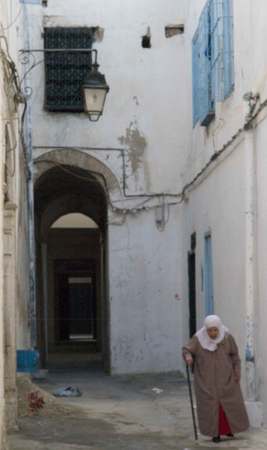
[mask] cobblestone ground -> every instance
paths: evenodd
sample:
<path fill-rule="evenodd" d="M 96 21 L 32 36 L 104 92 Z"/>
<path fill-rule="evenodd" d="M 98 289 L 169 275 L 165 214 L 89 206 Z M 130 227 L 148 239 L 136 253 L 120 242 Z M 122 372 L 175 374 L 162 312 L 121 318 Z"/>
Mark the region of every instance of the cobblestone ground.
<path fill-rule="evenodd" d="M 195 443 L 192 432 L 192 424 L 188 399 L 187 387 L 184 381 L 178 374 L 148 375 L 109 377 L 98 371 L 76 371 L 60 371 L 49 373 L 47 380 L 39 384 L 40 388 L 52 393 L 56 388 L 69 385 L 79 387 L 82 393 L 81 397 L 69 399 L 60 399 L 58 404 L 62 406 L 62 412 L 58 412 L 55 407 L 46 414 L 28 416 L 19 418 L 19 431 L 9 435 L 10 450 L 186 450 L 220 448 L 226 448 L 230 450 L 245 449 L 258 450 L 267 448 L 267 430 L 253 431 L 240 435 L 233 440 L 226 440 L 218 444 L 211 443 L 209 439 L 202 437 Z"/>

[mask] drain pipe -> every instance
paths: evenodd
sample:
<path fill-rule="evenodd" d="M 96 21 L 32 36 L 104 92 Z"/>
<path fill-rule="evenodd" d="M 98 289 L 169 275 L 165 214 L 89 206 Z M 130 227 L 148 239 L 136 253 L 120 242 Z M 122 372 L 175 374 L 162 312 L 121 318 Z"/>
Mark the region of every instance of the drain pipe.
<path fill-rule="evenodd" d="M 26 150 L 27 168 L 27 203 L 28 225 L 28 243 L 29 265 L 29 305 L 28 310 L 31 334 L 31 347 L 36 349 L 37 343 L 36 293 L 35 249 L 34 206 L 34 194 L 33 171 L 34 166 L 33 163 L 32 150 L 33 152 L 32 143 L 32 118 L 31 101 L 28 96 L 25 116 L 24 131 L 23 129 Z M 30 26 L 28 12 L 26 2 L 21 6 L 23 6 L 24 41 L 24 46 L 26 49 L 30 49 Z M 27 92 L 27 88 L 30 86 L 29 81 L 30 74 L 27 74 L 27 69 L 25 64 L 26 74 L 24 80 L 24 86 L 26 94 Z"/>

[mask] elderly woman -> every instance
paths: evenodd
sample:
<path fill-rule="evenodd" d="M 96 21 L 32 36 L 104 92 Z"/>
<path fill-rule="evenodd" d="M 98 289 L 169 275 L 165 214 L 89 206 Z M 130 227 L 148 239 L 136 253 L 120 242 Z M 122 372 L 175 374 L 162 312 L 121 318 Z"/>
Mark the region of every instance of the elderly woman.
<path fill-rule="evenodd" d="M 233 438 L 233 433 L 245 431 L 249 426 L 248 418 L 243 399 L 240 387 L 240 360 L 237 346 L 234 339 L 223 324 L 218 316 L 213 315 L 206 317 L 203 328 L 201 328 L 183 348 L 183 356 L 186 362 L 190 367 L 194 362 L 194 380 L 197 405 L 197 409 L 200 432 L 205 435 L 212 437 L 213 442 L 220 442 L 220 436 L 225 435 Z"/>

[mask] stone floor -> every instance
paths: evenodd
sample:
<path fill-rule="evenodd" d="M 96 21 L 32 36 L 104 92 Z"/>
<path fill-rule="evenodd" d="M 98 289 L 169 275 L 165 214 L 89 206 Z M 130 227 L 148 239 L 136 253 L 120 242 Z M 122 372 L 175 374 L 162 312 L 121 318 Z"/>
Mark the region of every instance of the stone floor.
<path fill-rule="evenodd" d="M 252 430 L 237 437 L 233 440 L 226 440 L 218 444 L 211 443 L 209 439 L 202 437 L 195 443 L 193 436 L 187 387 L 183 379 L 176 373 L 157 375 L 120 376 L 110 377 L 96 369 L 88 370 L 56 371 L 49 373 L 47 379 L 39 383 L 40 387 L 52 393 L 55 388 L 71 385 L 79 387 L 82 393 L 81 397 L 69 399 L 60 399 L 59 404 L 68 407 L 68 413 L 57 414 L 56 408 L 47 414 L 19 418 L 19 431 L 9 435 L 10 450 L 186 450 L 218 448 L 226 448 L 230 450 L 245 449 L 258 450 L 267 448 L 267 430 Z"/>

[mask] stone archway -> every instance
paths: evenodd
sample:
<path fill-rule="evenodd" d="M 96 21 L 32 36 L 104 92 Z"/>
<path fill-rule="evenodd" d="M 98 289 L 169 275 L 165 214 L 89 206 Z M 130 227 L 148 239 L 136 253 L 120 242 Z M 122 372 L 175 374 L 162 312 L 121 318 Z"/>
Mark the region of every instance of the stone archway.
<path fill-rule="evenodd" d="M 38 345 L 43 367 L 47 367 L 52 355 L 62 349 L 66 352 L 73 348 L 72 359 L 80 352 L 84 360 L 84 352 L 101 354 L 105 369 L 109 371 L 109 307 L 107 299 L 108 284 L 107 263 L 107 225 L 109 193 L 119 191 L 119 185 L 113 173 L 96 159 L 75 150 L 55 150 L 42 155 L 36 160 L 35 183 L 35 215 L 36 249 Z M 98 230 L 57 230 L 51 229 L 52 224 L 61 217 L 70 213 L 81 213 L 91 218 L 98 226 Z M 86 296 L 91 292 L 91 306 L 86 309 L 88 322 L 95 322 L 86 335 L 81 319 L 77 318 L 77 309 L 82 315 L 81 304 L 71 297 L 70 283 L 77 299 L 85 289 L 85 283 L 89 284 Z M 93 312 L 88 312 L 91 307 Z"/>
<path fill-rule="evenodd" d="M 98 176 L 98 180 L 102 185 L 105 188 L 109 191 L 110 195 L 115 195 L 113 194 L 120 191 L 120 186 L 118 180 L 110 169 L 102 162 L 93 156 L 84 151 L 76 149 L 59 149 L 61 148 L 45 151 L 36 158 L 34 160 L 35 167 L 34 178 L 35 184 L 39 182 L 43 174 L 53 166 L 64 166 L 73 167 L 77 169 L 82 169 L 93 175 Z"/>

